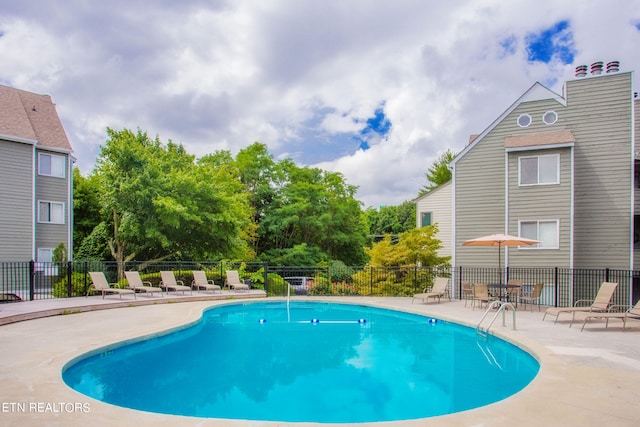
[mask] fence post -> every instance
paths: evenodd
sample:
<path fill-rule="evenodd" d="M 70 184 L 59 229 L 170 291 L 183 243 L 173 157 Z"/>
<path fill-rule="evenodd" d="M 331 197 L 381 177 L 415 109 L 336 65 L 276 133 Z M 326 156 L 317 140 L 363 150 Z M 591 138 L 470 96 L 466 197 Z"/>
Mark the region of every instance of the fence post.
<path fill-rule="evenodd" d="M 34 260 L 30 260 L 29 265 L 29 300 L 32 301 L 34 300 L 35 288 L 35 264 Z"/>
<path fill-rule="evenodd" d="M 266 294 L 268 295 L 268 269 L 269 267 L 267 262 L 264 262 L 263 265 L 263 271 L 264 289 Z"/>
<path fill-rule="evenodd" d="M 611 281 L 609 280 L 610 278 L 610 268 L 605 268 L 605 281 L 607 282 Z"/>
<path fill-rule="evenodd" d="M 70 299 L 72 296 L 72 290 L 73 286 L 72 281 L 72 262 L 68 260 L 67 265 L 67 282 L 68 280 L 67 289 L 67 295 Z"/>
<path fill-rule="evenodd" d="M 557 265 L 554 269 L 554 276 L 555 296 L 555 301 L 554 306 L 558 308 L 559 302 L 559 286 L 558 281 L 559 277 L 558 272 L 558 268 Z M 572 281 L 571 279 L 571 286 L 573 286 Z"/>

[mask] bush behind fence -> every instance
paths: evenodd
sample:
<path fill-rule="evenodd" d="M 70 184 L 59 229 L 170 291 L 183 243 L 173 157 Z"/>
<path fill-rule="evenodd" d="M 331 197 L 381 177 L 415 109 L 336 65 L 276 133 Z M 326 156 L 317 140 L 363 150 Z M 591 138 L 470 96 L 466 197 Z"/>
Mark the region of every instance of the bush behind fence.
<path fill-rule="evenodd" d="M 613 303 L 624 305 L 634 304 L 640 297 L 640 271 L 604 269 L 568 269 L 553 267 L 531 268 L 518 267 L 496 268 L 464 267 L 426 267 L 408 266 L 386 267 L 356 266 L 313 266 L 305 267 L 273 266 L 262 263 L 189 261 L 175 262 L 144 262 L 137 261 L 122 263 L 103 261 L 77 261 L 68 263 L 0 262 L 0 290 L 3 302 L 84 296 L 91 283 L 88 271 L 103 271 L 109 282 L 121 287 L 127 286 L 124 271 L 134 270 L 139 271 L 143 279 L 157 286 L 160 282 L 160 271 L 172 270 L 177 278 L 190 286 L 193 279 L 192 270 L 204 270 L 209 279 L 220 285 L 224 284 L 227 270 L 238 270 L 242 279 L 250 283 L 253 288 L 264 289 L 269 296 L 284 296 L 288 293 L 310 295 L 411 296 L 431 287 L 435 276 L 451 277 L 450 294 L 458 299 L 462 293 L 462 282 L 481 283 L 505 283 L 513 278 L 523 282 L 522 294 L 529 294 L 536 283 L 545 284 L 541 301 L 542 305 L 557 306 L 567 306 L 580 299 L 593 299 L 602 281 L 611 281 L 619 283 Z"/>

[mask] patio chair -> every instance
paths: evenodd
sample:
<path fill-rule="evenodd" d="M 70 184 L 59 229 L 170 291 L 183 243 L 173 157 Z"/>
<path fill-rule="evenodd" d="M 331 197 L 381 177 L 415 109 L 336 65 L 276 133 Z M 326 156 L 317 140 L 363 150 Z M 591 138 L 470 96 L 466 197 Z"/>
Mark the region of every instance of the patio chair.
<path fill-rule="evenodd" d="M 135 292 L 130 289 L 116 288 L 111 286 L 117 284 L 109 284 L 103 272 L 89 272 L 92 282 L 87 291 L 87 297 L 91 291 L 101 292 L 104 300 L 105 295 L 110 293 L 115 294 L 119 294 L 121 300 L 123 294 L 133 294 L 135 300 L 136 297 Z"/>
<path fill-rule="evenodd" d="M 472 282 L 465 281 L 463 282 L 462 283 L 462 297 L 465 301 L 465 308 L 467 305 L 467 301 L 471 299 L 473 304 L 473 287 L 471 283 Z"/>
<path fill-rule="evenodd" d="M 229 289 L 238 290 L 246 290 L 247 292 L 250 290 L 250 286 L 244 283 L 240 279 L 239 274 L 237 270 L 226 270 L 226 285 Z"/>
<path fill-rule="evenodd" d="M 183 295 L 188 289 L 192 295 L 192 288 L 189 286 L 185 286 L 183 281 L 176 281 L 173 271 L 161 271 L 161 280 L 160 287 L 164 289 L 168 293 L 171 289 L 175 292 L 182 291 Z"/>
<path fill-rule="evenodd" d="M 482 308 L 482 303 L 485 303 L 487 306 L 490 302 L 500 299 L 489 294 L 489 293 L 487 284 L 483 283 L 477 283 L 473 285 L 473 292 L 472 309 L 476 309 L 475 308 L 476 301 L 480 303 L 480 308 Z"/>
<path fill-rule="evenodd" d="M 519 301 L 524 304 L 526 310 L 526 304 L 529 304 L 531 313 L 532 312 L 533 302 L 537 302 L 538 308 L 540 312 L 540 299 L 542 291 L 544 284 L 542 283 L 538 283 L 534 285 L 531 294 L 527 296 L 519 295 Z"/>
<path fill-rule="evenodd" d="M 140 276 L 138 271 L 125 271 L 125 276 L 127 280 L 127 288 L 135 291 L 133 292 L 141 292 L 153 294 L 155 292 L 160 292 L 161 296 L 163 295 L 161 288 L 157 287 L 153 287 L 151 282 L 143 281 Z"/>
<path fill-rule="evenodd" d="M 517 309 L 517 303 L 520 295 L 521 289 L 523 282 L 520 280 L 510 279 L 507 283 L 508 287 L 506 293 L 506 302 L 514 301 Z"/>
<path fill-rule="evenodd" d="M 427 292 L 427 288 L 423 289 L 423 293 L 413 295 L 412 302 L 416 299 L 422 299 L 423 303 L 431 298 L 437 298 L 439 303 L 441 298 L 447 294 L 447 290 L 449 279 L 442 277 L 435 277 L 434 283 L 429 292 Z"/>
<path fill-rule="evenodd" d="M 631 319 L 640 320 L 640 299 L 635 305 L 622 312 L 614 312 L 615 309 L 629 306 L 612 305 L 607 313 L 578 313 L 578 317 L 584 320 L 580 331 L 583 331 L 587 322 L 592 319 L 605 319 L 605 328 L 608 328 L 608 323 L 609 319 L 621 319 L 623 322 L 623 332 L 626 328 L 626 323 L 627 319 Z"/>
<path fill-rule="evenodd" d="M 217 289 L 221 294 L 221 288 L 219 285 L 215 285 L 213 280 L 208 280 L 204 271 L 193 270 L 192 272 L 194 279 L 192 282 L 192 288 L 199 290 L 203 289 L 206 291 L 211 291 L 215 292 Z"/>
<path fill-rule="evenodd" d="M 599 289 L 595 299 L 590 306 L 579 306 L 590 300 L 577 300 L 573 307 L 553 307 L 547 308 L 542 320 L 544 320 L 548 314 L 555 316 L 554 324 L 557 322 L 558 318 L 561 313 L 572 313 L 572 318 L 569 326 L 571 327 L 574 320 L 576 312 L 604 312 L 608 311 L 609 305 L 615 290 L 619 283 L 607 282 L 603 282 Z"/>

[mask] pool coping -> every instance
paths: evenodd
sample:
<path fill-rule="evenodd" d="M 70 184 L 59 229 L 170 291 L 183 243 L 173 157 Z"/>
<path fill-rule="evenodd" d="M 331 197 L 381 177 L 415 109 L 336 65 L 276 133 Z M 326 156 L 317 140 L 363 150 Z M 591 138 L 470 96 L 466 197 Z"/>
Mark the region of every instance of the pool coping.
<path fill-rule="evenodd" d="M 113 406 L 77 393 L 62 382 L 62 367 L 71 360 L 92 350 L 146 335 L 160 334 L 198 320 L 206 308 L 240 301 L 224 300 L 191 301 L 178 304 L 147 304 L 133 307 L 113 305 L 113 310 L 92 310 L 60 316 L 48 317 L 0 326 L 0 335 L 4 349 L 0 356 L 2 389 L 0 393 L 0 425 L 134 425 L 138 427 L 163 425 L 224 426 L 327 426 L 332 424 L 270 422 L 184 417 L 150 413 Z M 483 407 L 449 415 L 397 422 L 360 423 L 359 426 L 512 426 L 567 425 L 600 426 L 606 424 L 620 426 L 634 426 L 640 424 L 640 416 L 635 408 L 640 395 L 637 385 L 640 380 L 640 322 L 634 322 L 625 333 L 615 324 L 607 330 L 597 325 L 582 332 L 577 328 L 569 328 L 566 322 L 541 321 L 542 313 L 518 311 L 518 327 L 514 332 L 508 320 L 506 328 L 500 325 L 492 327 L 493 334 L 516 344 L 533 354 L 541 364 L 540 372 L 528 387 L 508 399 Z M 295 297 L 295 300 L 337 302 L 368 305 L 432 316 L 474 327 L 482 313 L 464 306 L 461 301 L 411 305 L 410 298 L 343 297 L 336 298 Z M 170 369 L 169 364 L 158 360 L 149 369 Z"/>

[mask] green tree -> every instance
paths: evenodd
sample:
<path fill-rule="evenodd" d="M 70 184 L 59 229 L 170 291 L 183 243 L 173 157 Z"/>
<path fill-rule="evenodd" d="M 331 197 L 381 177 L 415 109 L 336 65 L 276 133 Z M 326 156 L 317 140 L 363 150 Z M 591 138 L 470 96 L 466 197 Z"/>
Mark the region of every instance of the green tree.
<path fill-rule="evenodd" d="M 368 208 L 365 213 L 367 217 L 369 225 L 369 234 L 373 236 L 381 236 L 385 234 L 396 234 L 413 229 L 416 225 L 416 211 L 415 203 L 408 201 L 404 201 L 401 205 L 395 206 L 384 206 L 379 209 L 372 208 Z"/>
<path fill-rule="evenodd" d="M 101 222 L 100 211 L 100 198 L 101 190 L 99 181 L 96 175 L 92 174 L 86 178 L 82 176 L 78 168 L 74 168 L 73 173 L 73 198 L 74 202 L 73 207 L 74 222 L 73 227 L 73 241 L 74 257 L 78 256 L 78 250 L 82 246 L 83 242 L 93 231 L 96 226 Z"/>
<path fill-rule="evenodd" d="M 449 149 L 438 157 L 425 175 L 427 179 L 428 183 L 421 188 L 418 195 L 421 196 L 451 180 L 451 171 L 448 167 L 449 163 L 458 155 Z"/>
<path fill-rule="evenodd" d="M 441 241 L 435 237 L 438 230 L 436 225 L 418 228 L 401 233 L 398 238 L 398 242 L 394 244 L 389 233 L 383 240 L 372 245 L 367 251 L 370 258 L 370 265 L 375 266 L 396 266 L 409 265 L 438 266 L 448 264 L 450 257 L 439 257 L 436 251 L 442 247 Z"/>
<path fill-rule="evenodd" d="M 120 262 L 138 257 L 148 260 L 191 258 L 207 258 L 238 253 L 238 246 L 243 246 L 242 233 L 246 231 L 248 211 L 237 205 L 242 199 L 225 194 L 226 186 L 215 183 L 216 173 L 205 164 L 195 164 L 194 156 L 187 154 L 183 147 L 172 143 L 162 144 L 157 137 L 153 140 L 140 130 L 135 134 L 129 130 L 116 131 L 107 129 L 109 138 L 98 159 L 96 170 L 103 189 L 101 199 L 103 220 L 109 225 L 110 233 L 108 244 L 113 258 Z"/>

